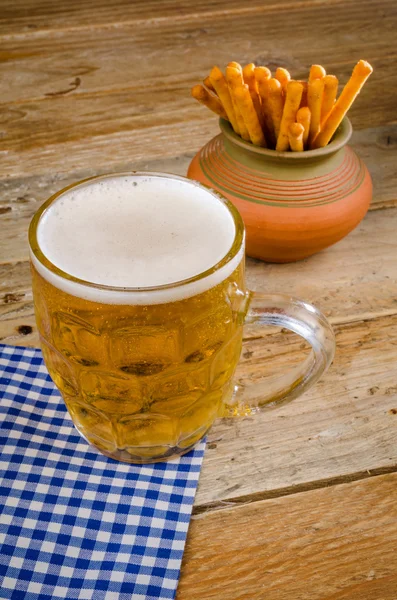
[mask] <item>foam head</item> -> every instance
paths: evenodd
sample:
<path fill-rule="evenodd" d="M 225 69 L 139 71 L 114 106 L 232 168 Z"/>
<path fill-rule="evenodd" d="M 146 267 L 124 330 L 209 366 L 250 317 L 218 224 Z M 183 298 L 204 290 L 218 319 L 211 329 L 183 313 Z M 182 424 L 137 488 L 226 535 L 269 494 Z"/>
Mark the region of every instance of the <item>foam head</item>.
<path fill-rule="evenodd" d="M 37 243 L 44 256 L 54 265 L 69 275 L 92 284 L 122 288 L 145 288 L 175 284 L 196 276 L 212 268 L 228 254 L 236 237 L 235 219 L 229 209 L 216 194 L 189 180 L 158 175 L 133 174 L 98 178 L 71 188 L 56 198 L 42 213 L 37 226 Z M 161 290 L 144 292 L 116 292 L 97 287 L 84 286 L 55 274 L 41 264 L 32 253 L 32 259 L 41 274 L 52 283 L 66 292 L 98 302 L 121 303 L 156 303 L 181 299 L 201 292 L 226 278 L 238 264 L 243 256 L 236 257 L 209 277 L 189 284 Z"/>

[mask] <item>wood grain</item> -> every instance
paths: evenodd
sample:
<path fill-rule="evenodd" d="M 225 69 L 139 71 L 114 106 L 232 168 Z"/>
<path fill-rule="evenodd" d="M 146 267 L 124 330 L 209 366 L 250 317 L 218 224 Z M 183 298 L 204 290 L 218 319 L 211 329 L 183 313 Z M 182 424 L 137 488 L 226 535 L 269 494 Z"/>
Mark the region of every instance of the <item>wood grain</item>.
<path fill-rule="evenodd" d="M 314 388 L 288 405 L 247 418 L 218 421 L 211 431 L 196 499 L 196 506 L 220 506 L 226 501 L 244 502 L 252 498 L 264 498 L 314 486 L 331 484 L 335 480 L 348 480 L 356 474 L 360 476 L 373 469 L 397 469 L 397 451 L 395 443 L 397 428 L 397 376 L 392 368 L 397 344 L 397 316 L 366 320 L 337 327 L 337 350 L 334 362 L 329 371 Z M 237 379 L 251 386 L 264 374 L 281 374 L 305 356 L 300 338 L 286 333 L 271 333 L 267 335 L 262 331 L 263 338 L 249 340 L 244 345 L 241 362 L 237 372 Z"/>
<path fill-rule="evenodd" d="M 330 600 L 397 600 L 397 474 L 392 474 L 279 499 L 258 502 L 245 506 L 208 513 L 192 519 L 190 527 L 177 596 L 177 600 Z"/>
<path fill-rule="evenodd" d="M 2 167 L 1 177 L 20 177 L 22 173 L 50 175 L 53 171 L 62 173 L 77 171 L 84 165 L 86 169 L 114 170 L 121 164 L 130 168 L 143 160 L 165 159 L 196 151 L 219 131 L 217 120 L 209 111 L 190 98 L 188 91 L 194 80 L 165 89 L 125 92 L 91 96 L 55 97 L 43 102 L 3 106 L 0 118 L 0 155 Z M 395 179 L 395 169 L 391 170 L 389 166 L 395 157 L 396 137 L 396 125 L 392 125 L 371 129 L 362 134 L 358 131 L 356 136 L 358 151 L 362 147 L 369 158 L 369 168 L 373 167 L 377 185 L 388 189 L 391 196 Z M 359 127 L 372 124 L 377 109 L 386 115 L 387 111 L 378 101 L 378 89 L 375 84 L 372 89 L 364 91 L 373 95 L 366 104 L 363 97 L 357 101 L 357 112 L 355 122 Z M 389 64 L 393 71 L 397 88 L 397 78 L 392 59 Z M 394 96 L 390 101 L 394 104 Z"/>
<path fill-rule="evenodd" d="M 396 600 L 397 596 L 397 578 L 395 574 L 380 579 L 373 579 L 376 573 L 372 570 L 368 575 L 366 580 L 358 584 L 350 586 L 343 591 L 337 593 L 329 598 L 329 600 Z"/>
<path fill-rule="evenodd" d="M 372 470 L 397 469 L 397 452 L 395 441 L 397 426 L 397 376 L 391 366 L 394 362 L 397 343 L 397 315 L 337 326 L 337 354 L 331 369 L 316 387 L 289 405 L 244 419 L 227 419 L 217 422 L 210 435 L 196 499 L 196 507 L 220 506 L 225 502 L 243 502 L 254 498 L 264 498 L 359 477 Z M 237 378 L 252 385 L 263 374 L 282 374 L 285 369 L 303 359 L 307 352 L 299 337 L 272 329 L 259 332 L 260 337 L 245 342 Z M 24 345 L 31 340 L 29 330 L 24 328 L 19 334 L 16 323 L 30 328 L 34 323 L 31 313 L 18 316 L 16 312 L 27 306 L 16 302 L 2 305 L 0 341 Z M 15 271 L 8 274 L 9 279 L 15 278 Z"/>
<path fill-rule="evenodd" d="M 250 288 L 258 291 L 272 293 L 285 293 L 307 299 L 320 307 L 334 324 L 397 314 L 397 264 L 395 258 L 397 250 L 396 225 L 396 214 L 394 209 L 371 212 L 355 231 L 342 241 L 325 251 L 304 261 L 288 265 L 272 265 L 253 260 L 247 260 L 247 281 Z M 10 203 L 12 210 L 0 215 L 0 222 L 3 234 L 0 238 L 0 339 L 4 342 L 38 345 L 38 340 L 34 330 L 29 337 L 17 333 L 19 326 L 27 324 L 34 326 L 30 276 L 28 261 L 27 229 L 31 216 L 48 194 L 69 183 L 68 179 L 55 174 L 44 189 L 39 187 L 40 180 L 27 180 L 17 186 L 5 187 L 17 195 L 15 202 Z"/>
<path fill-rule="evenodd" d="M 0 58 L 3 76 L 8 85 L 2 88 L 2 102 L 19 103 L 91 93 L 107 94 L 129 89 L 131 93 L 138 89 L 171 88 L 182 82 L 187 92 L 190 86 L 204 77 L 215 62 L 223 67 L 232 59 L 246 63 L 251 61 L 267 65 L 273 69 L 279 66 L 288 67 L 296 78 L 307 76 L 310 65 L 315 59 L 345 82 L 356 61 L 363 57 L 374 65 L 375 71 L 351 113 L 355 126 L 362 128 L 394 121 L 393 93 L 389 78 L 395 76 L 392 65 L 397 9 L 392 0 L 363 0 L 359 2 L 326 3 L 301 2 L 291 6 L 287 2 L 280 11 L 276 2 L 270 14 L 244 14 L 237 16 L 225 10 L 220 14 L 197 18 L 193 12 L 189 21 L 163 21 L 147 20 L 145 24 L 126 24 L 97 31 L 95 27 L 88 28 L 83 32 L 66 30 L 52 34 L 4 40 L 1 45 Z M 368 115 L 365 122 L 360 119 L 361 110 L 371 102 L 376 115 Z M 373 102 L 372 90 L 386 82 L 381 94 L 377 93 L 377 101 Z M 375 20 L 382 21 L 382 36 L 373 25 Z M 308 27 L 307 23 L 315 23 L 316 27 Z"/>
<path fill-rule="evenodd" d="M 32 153 L 33 161 L 39 156 L 40 164 L 50 171 L 43 175 L 17 176 L 13 167 L 14 177 L 0 177 L 0 224 L 3 228 L 3 234 L 0 238 L 0 262 L 27 259 L 27 239 L 26 234 L 30 220 L 37 208 L 51 195 L 74 181 L 110 171 L 120 172 L 134 170 L 170 172 L 184 176 L 194 151 L 181 153 L 186 139 L 190 137 L 186 135 L 180 139 L 174 136 L 174 143 L 167 143 L 167 149 L 181 154 L 168 158 L 164 156 L 153 160 L 142 160 L 142 156 L 129 151 L 131 144 L 126 145 L 125 162 L 120 162 L 120 150 L 112 155 L 106 146 L 101 146 L 108 159 L 102 166 L 95 162 L 94 151 L 88 156 L 88 147 L 71 142 L 71 147 L 66 156 L 62 157 L 54 149 L 52 153 Z M 384 208 L 397 205 L 397 172 L 395 168 L 397 137 L 397 126 L 392 125 L 358 132 L 353 135 L 352 144 L 359 155 L 363 157 L 372 175 L 374 184 L 374 194 L 371 209 Z M 207 119 L 209 130 L 204 126 L 197 130 L 197 137 L 204 138 L 193 142 L 196 149 L 212 135 L 217 133 L 216 119 Z M 86 158 L 84 166 L 77 164 L 76 157 L 82 152 Z M 164 145 L 167 132 L 159 139 Z M 378 240 L 364 241 L 376 246 Z M 15 152 L 15 165 L 21 155 Z M 145 132 L 140 139 L 148 139 Z M 301 265 L 307 263 L 300 263 L 295 267 L 299 270 Z M 284 268 L 280 267 L 280 273 L 284 272 Z M 64 168 L 69 164 L 70 170 Z M 92 167 L 87 165 L 92 161 Z M 274 267 L 277 273 L 279 267 Z"/>
<path fill-rule="evenodd" d="M 345 82 L 358 58 L 372 62 L 375 71 L 350 113 L 355 131 L 352 143 L 369 168 L 374 178 L 374 199 L 369 216 L 352 234 L 331 249 L 295 265 L 269 265 L 249 259 L 247 273 L 249 286 L 260 291 L 281 291 L 303 297 L 321 306 L 336 327 L 337 353 L 331 369 L 313 389 L 289 405 L 251 417 L 218 421 L 210 433 L 185 556 L 177 600 L 397 600 L 397 449 L 397 377 L 395 373 L 397 338 L 396 157 L 395 92 L 397 87 L 395 40 L 397 5 L 393 0 L 247 0 L 216 1 L 126 0 L 0 0 L 0 58 L 2 81 L 0 116 L 0 342 L 37 346 L 27 250 L 27 227 L 33 213 L 50 194 L 73 181 L 99 173 L 134 169 L 155 170 L 184 174 L 192 155 L 219 130 L 215 119 L 189 97 L 189 87 L 203 78 L 215 62 L 222 67 L 230 60 L 288 67 L 296 78 L 305 77 L 312 62 L 319 62 Z M 280 374 L 306 356 L 308 346 L 293 334 L 275 328 L 254 332 L 247 330 L 237 378 L 251 386 L 262 376 Z"/>
<path fill-rule="evenodd" d="M 21 34 L 30 35 L 50 31 L 69 30 L 106 27 L 129 23 L 144 25 L 170 20 L 174 22 L 195 19 L 200 19 L 206 16 L 228 15 L 257 14 L 270 13 L 276 10 L 282 11 L 301 4 L 300 0 L 285 0 L 281 3 L 275 3 L 274 0 L 254 1 L 228 0 L 227 8 L 211 0 L 199 0 L 193 3 L 189 0 L 180 0 L 177 4 L 172 0 L 155 0 L 143 2 L 139 0 L 86 0 L 83 4 L 78 0 L 71 0 L 67 3 L 59 2 L 54 3 L 50 0 L 2 0 L 2 9 L 0 17 L 0 34 L 7 36 Z M 332 2 L 335 6 L 345 0 L 311 0 L 312 5 Z"/>

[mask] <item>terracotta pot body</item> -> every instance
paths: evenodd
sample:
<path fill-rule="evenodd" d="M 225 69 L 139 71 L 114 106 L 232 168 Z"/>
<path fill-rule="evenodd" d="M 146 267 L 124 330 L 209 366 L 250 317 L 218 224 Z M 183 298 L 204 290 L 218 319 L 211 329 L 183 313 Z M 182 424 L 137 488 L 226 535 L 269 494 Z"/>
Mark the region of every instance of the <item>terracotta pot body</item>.
<path fill-rule="evenodd" d="M 366 214 L 372 197 L 372 184 L 370 176 L 363 162 L 347 144 L 352 132 L 350 121 L 345 118 L 330 144 L 325 148 L 298 153 L 274 151 L 256 147 L 237 136 L 228 122 L 221 120 L 220 124 L 222 133 L 211 140 L 195 156 L 188 169 L 188 176 L 216 190 L 233 202 L 240 212 L 245 223 L 247 236 L 246 252 L 249 256 L 272 262 L 290 262 L 302 259 L 316 253 L 340 240 L 356 227 Z"/>

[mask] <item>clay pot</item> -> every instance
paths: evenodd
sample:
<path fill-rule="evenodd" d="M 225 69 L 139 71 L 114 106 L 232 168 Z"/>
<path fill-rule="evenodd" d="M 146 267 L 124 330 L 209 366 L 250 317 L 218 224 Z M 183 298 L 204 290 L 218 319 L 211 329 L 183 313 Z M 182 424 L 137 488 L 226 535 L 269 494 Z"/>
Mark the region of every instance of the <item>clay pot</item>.
<path fill-rule="evenodd" d="M 278 152 L 257 147 L 237 136 L 227 121 L 220 120 L 221 133 L 206 144 L 193 159 L 188 170 L 188 176 L 216 190 L 233 202 L 240 212 L 245 223 L 247 236 L 246 252 L 250 256 L 270 262 L 290 262 L 302 259 L 316 253 L 340 240 L 356 227 L 366 214 L 372 197 L 372 182 L 367 169 L 363 162 L 347 144 L 352 132 L 351 122 L 345 117 L 329 145 L 324 148 L 302 152 Z"/>

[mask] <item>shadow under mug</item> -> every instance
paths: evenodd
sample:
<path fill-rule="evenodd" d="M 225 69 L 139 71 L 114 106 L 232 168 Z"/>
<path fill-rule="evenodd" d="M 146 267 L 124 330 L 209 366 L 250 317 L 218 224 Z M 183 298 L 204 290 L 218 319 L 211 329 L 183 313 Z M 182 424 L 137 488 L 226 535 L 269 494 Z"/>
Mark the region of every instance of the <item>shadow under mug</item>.
<path fill-rule="evenodd" d="M 43 204 L 32 219 L 29 235 L 35 314 L 45 363 L 52 378 L 62 395 L 75 426 L 85 439 L 108 457 L 133 464 L 167 460 L 189 451 L 207 432 L 217 417 L 248 415 L 291 400 L 313 385 L 329 366 L 334 356 L 335 342 L 331 326 L 322 313 L 307 302 L 280 295 L 269 295 L 248 291 L 245 286 L 244 225 L 236 208 L 216 192 L 188 179 L 162 173 L 125 173 L 90 178 L 63 189 Z M 185 183 L 187 187 L 186 202 L 194 187 L 200 187 L 226 207 L 236 227 L 233 243 L 227 254 L 216 264 L 204 272 L 179 282 L 147 288 L 119 288 L 85 281 L 63 271 L 50 261 L 39 244 L 37 232 L 40 221 L 48 208 L 61 197 L 66 201 L 68 192 L 78 186 L 89 187 L 108 177 L 142 177 L 165 178 Z M 246 386 L 237 384 L 233 377 L 241 354 L 243 329 L 247 325 L 257 327 L 267 325 L 285 328 L 301 336 L 311 345 L 311 352 L 303 363 L 279 377 L 261 379 Z"/>

